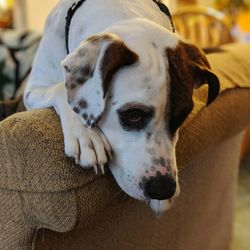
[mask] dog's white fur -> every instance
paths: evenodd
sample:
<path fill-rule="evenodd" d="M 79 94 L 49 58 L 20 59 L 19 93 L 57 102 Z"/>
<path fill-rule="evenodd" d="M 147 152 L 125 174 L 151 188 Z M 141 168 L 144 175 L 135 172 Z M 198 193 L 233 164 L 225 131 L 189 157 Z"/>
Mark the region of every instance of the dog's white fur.
<path fill-rule="evenodd" d="M 175 48 L 178 44 L 180 38 L 172 33 L 170 20 L 152 0 L 87 0 L 76 12 L 71 22 L 69 40 L 70 55 L 66 55 L 65 40 L 65 19 L 68 10 L 76 0 L 61 0 L 48 17 L 42 41 L 36 56 L 30 78 L 24 94 L 24 103 L 28 109 L 54 107 L 60 117 L 64 135 L 66 156 L 74 157 L 77 163 L 84 167 L 96 166 L 103 166 L 108 160 L 106 152 L 111 153 L 110 143 L 114 153 L 114 158 L 110 163 L 110 168 L 116 180 L 122 189 L 131 196 L 140 200 L 146 200 L 143 190 L 138 187 L 142 177 L 154 176 L 157 171 L 164 175 L 168 170 L 158 165 L 152 165 L 152 158 L 162 158 L 171 165 L 171 170 L 177 183 L 176 191 L 173 198 L 177 197 L 179 193 L 175 155 L 175 145 L 177 141 L 177 132 L 174 139 L 170 139 L 165 129 L 165 115 L 168 99 L 168 61 L 165 55 L 165 48 Z M 102 35 L 109 34 L 113 41 L 122 41 L 130 49 L 139 56 L 139 61 L 133 65 L 121 68 L 112 79 L 112 86 L 106 99 L 102 99 L 96 92 L 101 92 L 99 67 L 100 61 L 110 41 L 103 42 L 98 48 L 88 43 L 86 39 L 95 34 Z M 155 116 L 148 126 L 152 136 L 147 140 L 146 131 L 134 132 L 124 131 L 119 123 L 117 110 L 128 103 L 137 103 L 149 106 L 155 107 Z M 93 76 L 71 96 L 72 92 L 67 92 L 65 86 L 65 79 L 68 73 L 64 71 L 61 62 L 66 69 L 74 66 L 83 63 L 80 52 L 85 49 L 89 51 L 88 60 L 92 60 L 91 56 L 97 55 L 97 61 Z M 98 125 L 105 135 L 97 128 L 87 128 L 85 120 L 73 111 L 67 100 L 71 98 L 73 107 L 84 96 L 89 105 L 88 110 L 96 116 L 106 109 Z M 151 208 L 159 213 L 170 207 L 171 201 L 167 200 L 163 201 L 151 200 L 150 204 Z M 90 141 L 93 147 L 89 147 Z"/>

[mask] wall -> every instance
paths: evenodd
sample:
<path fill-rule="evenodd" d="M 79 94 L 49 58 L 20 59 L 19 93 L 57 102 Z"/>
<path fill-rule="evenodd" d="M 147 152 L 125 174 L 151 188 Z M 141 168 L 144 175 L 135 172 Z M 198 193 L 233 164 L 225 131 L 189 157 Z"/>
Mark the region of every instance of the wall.
<path fill-rule="evenodd" d="M 59 0 L 26 0 L 27 12 L 27 25 L 29 29 L 34 29 L 39 31 L 43 31 L 44 24 L 47 16 L 50 11 L 56 4 Z"/>
<path fill-rule="evenodd" d="M 27 12 L 27 25 L 29 29 L 35 29 L 39 31 L 43 31 L 44 24 L 47 16 L 50 11 L 56 4 L 59 0 L 26 0 Z M 176 10 L 178 0 L 162 0 L 169 8 L 172 13 Z M 197 0 L 197 3 L 204 5 L 210 5 L 215 1 L 213 0 Z M 25 1 L 23 0 L 16 0 L 17 2 L 20 1 Z"/>
<path fill-rule="evenodd" d="M 210 6 L 214 6 L 215 0 L 197 0 L 197 3 L 201 5 Z"/>
<path fill-rule="evenodd" d="M 47 16 L 50 11 L 56 4 L 59 0 L 26 0 L 27 16 L 27 25 L 29 29 L 34 29 L 39 31 L 43 31 L 44 24 Z M 176 8 L 176 6 L 177 0 L 163 0 L 163 1 L 169 8 L 172 13 Z M 16 0 L 17 2 L 21 0 Z"/>

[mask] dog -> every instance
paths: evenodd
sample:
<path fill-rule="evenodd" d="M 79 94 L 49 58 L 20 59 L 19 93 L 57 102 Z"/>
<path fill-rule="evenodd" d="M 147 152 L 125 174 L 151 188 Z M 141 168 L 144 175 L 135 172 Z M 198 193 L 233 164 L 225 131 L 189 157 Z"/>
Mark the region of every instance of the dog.
<path fill-rule="evenodd" d="M 60 119 L 64 136 L 65 150 L 66 155 L 75 159 L 75 163 L 85 168 L 94 167 L 96 172 L 100 169 L 104 173 L 104 165 L 109 161 L 110 170 L 120 187 L 129 195 L 139 200 L 146 201 L 153 210 L 159 215 L 169 208 L 180 192 L 175 152 L 179 128 L 193 108 L 193 102 L 192 97 L 193 89 L 207 83 L 209 87 L 207 104 L 211 103 L 219 93 L 219 80 L 211 70 L 208 62 L 202 51 L 196 47 L 182 40 L 173 30 L 170 17 L 164 14 L 155 0 L 87 0 L 80 3 L 73 0 L 61 0 L 47 18 L 43 37 L 35 58 L 31 74 L 24 95 L 24 102 L 27 109 L 54 107 Z M 65 16 L 69 26 L 65 28 Z M 74 14 L 69 18 L 70 13 Z"/>

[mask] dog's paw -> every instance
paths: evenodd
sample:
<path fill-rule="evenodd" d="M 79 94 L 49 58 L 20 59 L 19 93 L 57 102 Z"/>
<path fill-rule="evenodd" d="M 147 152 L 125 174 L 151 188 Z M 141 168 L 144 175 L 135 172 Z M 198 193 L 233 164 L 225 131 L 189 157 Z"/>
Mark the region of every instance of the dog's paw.
<path fill-rule="evenodd" d="M 106 138 L 98 128 L 86 128 L 79 120 L 75 120 L 72 122 L 68 122 L 67 126 L 63 126 L 64 134 L 65 148 L 65 152 L 68 157 L 72 157 L 75 159 L 75 163 L 85 168 L 89 168 L 93 167 L 97 175 L 98 169 L 99 167 L 104 175 L 104 165 L 108 162 L 108 158 L 112 158 L 112 153 L 111 148 Z"/>

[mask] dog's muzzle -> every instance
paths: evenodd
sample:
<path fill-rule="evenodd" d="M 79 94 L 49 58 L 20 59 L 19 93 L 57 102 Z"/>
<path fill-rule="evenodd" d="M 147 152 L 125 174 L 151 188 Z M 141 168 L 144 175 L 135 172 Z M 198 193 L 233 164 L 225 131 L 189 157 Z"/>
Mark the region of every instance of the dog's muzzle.
<path fill-rule="evenodd" d="M 169 199 L 174 196 L 176 189 L 176 182 L 173 177 L 172 175 L 158 175 L 154 177 L 150 177 L 144 181 L 144 189 L 145 195 L 151 199 L 160 200 L 165 200 Z"/>

